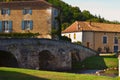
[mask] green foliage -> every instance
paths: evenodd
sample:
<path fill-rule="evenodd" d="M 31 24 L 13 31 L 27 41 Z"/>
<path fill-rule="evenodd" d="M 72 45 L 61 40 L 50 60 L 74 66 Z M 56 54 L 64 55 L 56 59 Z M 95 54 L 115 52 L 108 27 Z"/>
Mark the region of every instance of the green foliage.
<path fill-rule="evenodd" d="M 40 34 L 38 33 L 8 33 L 10 34 L 6 33 L 0 33 L 0 38 L 35 38 Z"/>
<path fill-rule="evenodd" d="M 71 39 L 65 36 L 62 36 L 61 39 L 62 40 L 66 41 L 71 42 Z"/>
<path fill-rule="evenodd" d="M 73 7 L 70 5 L 69 5 L 61 0 L 45 0 L 47 1 L 55 6 L 59 7 L 61 10 L 61 14 L 62 26 L 62 30 L 63 30 L 68 27 L 72 22 L 73 24 L 73 22 L 78 20 L 79 21 L 91 21 L 95 22 L 108 23 L 120 24 L 120 22 L 116 21 L 112 21 L 106 20 L 102 17 L 99 15 L 97 16 L 90 13 L 89 11 L 85 10 L 81 11 L 78 7 Z"/>
<path fill-rule="evenodd" d="M 83 43 L 79 41 L 78 41 L 73 43 L 80 45 Z"/>

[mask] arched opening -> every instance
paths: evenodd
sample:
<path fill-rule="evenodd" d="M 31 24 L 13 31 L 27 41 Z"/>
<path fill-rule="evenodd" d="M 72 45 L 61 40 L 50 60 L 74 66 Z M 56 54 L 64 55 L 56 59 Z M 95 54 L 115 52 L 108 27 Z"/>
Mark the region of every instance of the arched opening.
<path fill-rule="evenodd" d="M 54 70 L 54 66 L 55 56 L 51 54 L 51 52 L 47 50 L 44 50 L 40 52 L 39 55 L 39 69 L 42 70 Z"/>
<path fill-rule="evenodd" d="M 78 50 L 71 50 L 71 59 L 72 63 L 71 61 L 72 65 L 72 69 L 79 69 L 79 65 L 81 61 L 79 55 Z"/>
<path fill-rule="evenodd" d="M 18 67 L 18 64 L 16 59 L 13 54 L 12 54 L 9 52 L 4 51 L 0 51 L 0 67 Z"/>

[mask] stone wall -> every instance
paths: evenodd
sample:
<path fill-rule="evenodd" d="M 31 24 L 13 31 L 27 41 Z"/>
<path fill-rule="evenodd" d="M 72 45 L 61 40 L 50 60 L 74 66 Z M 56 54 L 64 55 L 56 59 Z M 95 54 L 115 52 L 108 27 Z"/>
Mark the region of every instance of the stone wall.
<path fill-rule="evenodd" d="M 91 56 L 96 55 L 96 54 L 97 53 L 92 50 L 79 45 L 76 45 L 68 42 L 60 41 L 45 39 L 0 39 L 0 50 L 1 50 L 5 51 L 10 52 L 14 55 L 18 62 L 19 66 L 19 67 L 26 68 L 36 69 L 40 69 L 45 67 L 45 69 L 52 70 L 67 70 L 71 69 L 72 65 L 71 67 L 71 61 L 72 61 L 71 59 L 72 55 L 70 54 L 75 54 L 78 58 L 79 61 L 83 61 L 86 58 Z M 41 56 L 46 57 L 42 59 Z M 42 66 L 41 64 L 42 62 Z M 46 62 L 43 62 L 44 61 Z"/>

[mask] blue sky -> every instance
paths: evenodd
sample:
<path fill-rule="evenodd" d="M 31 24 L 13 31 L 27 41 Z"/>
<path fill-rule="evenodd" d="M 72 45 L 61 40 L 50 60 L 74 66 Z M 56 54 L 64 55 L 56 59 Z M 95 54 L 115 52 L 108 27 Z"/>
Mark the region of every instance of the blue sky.
<path fill-rule="evenodd" d="M 101 17 L 103 17 L 108 20 L 114 21 L 115 20 L 120 21 L 120 0 L 61 0 L 73 6 L 77 6 L 81 9 L 80 10 L 84 11 L 82 10 L 87 10 L 91 12 L 89 13 L 92 13 L 94 15 L 101 15 Z"/>

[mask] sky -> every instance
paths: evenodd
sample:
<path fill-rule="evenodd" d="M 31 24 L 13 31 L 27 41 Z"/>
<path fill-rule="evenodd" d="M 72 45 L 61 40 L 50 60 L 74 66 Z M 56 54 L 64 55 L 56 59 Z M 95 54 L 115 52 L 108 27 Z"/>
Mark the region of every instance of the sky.
<path fill-rule="evenodd" d="M 116 21 L 116 20 L 120 22 L 120 0 L 61 0 L 69 4 L 70 5 L 79 7 L 81 11 L 86 10 L 90 11 L 91 14 L 96 15 L 98 16 L 99 14 L 102 18 L 103 17 L 108 20 L 112 21 Z"/>

